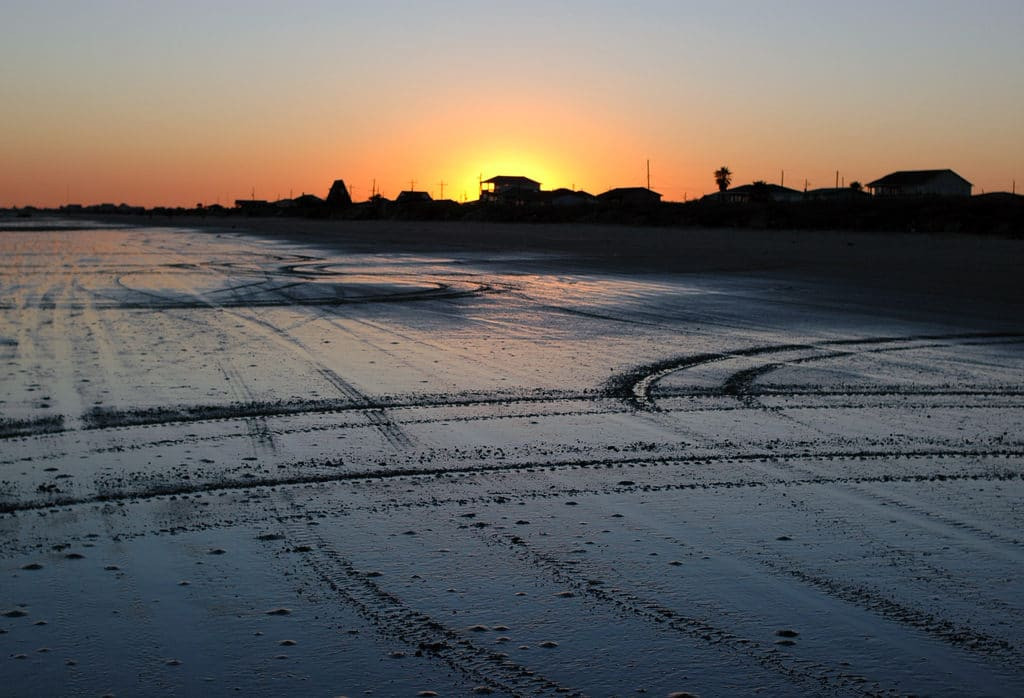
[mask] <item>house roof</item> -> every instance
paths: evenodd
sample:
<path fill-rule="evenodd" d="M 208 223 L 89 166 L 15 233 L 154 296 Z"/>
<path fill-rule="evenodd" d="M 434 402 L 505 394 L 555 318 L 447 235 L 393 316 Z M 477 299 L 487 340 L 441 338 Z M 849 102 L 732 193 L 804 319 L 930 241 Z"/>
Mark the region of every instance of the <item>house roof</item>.
<path fill-rule="evenodd" d="M 523 176 L 509 176 L 499 175 L 483 181 L 484 184 L 509 185 L 533 185 L 540 186 L 540 182 L 531 179 Z"/>
<path fill-rule="evenodd" d="M 817 197 L 821 198 L 834 197 L 848 197 L 852 198 L 859 197 L 867 197 L 871 195 L 866 192 L 858 189 L 854 189 L 850 186 L 837 188 L 833 187 L 818 188 L 805 191 L 804 195 L 810 197 Z"/>
<path fill-rule="evenodd" d="M 724 193 L 729 194 L 737 193 L 744 194 L 755 193 L 759 191 L 773 194 L 800 195 L 803 193 L 798 190 L 771 183 L 761 182 L 756 182 L 749 184 L 741 185 L 729 189 Z"/>
<path fill-rule="evenodd" d="M 429 193 L 425 191 L 405 190 L 400 192 L 395 200 L 396 203 L 421 202 L 432 201 L 432 198 Z"/>
<path fill-rule="evenodd" d="M 894 172 L 867 184 L 870 188 L 884 187 L 910 187 L 924 184 L 941 175 L 953 175 L 967 184 L 972 184 L 949 168 L 939 170 L 901 171 Z"/>
<path fill-rule="evenodd" d="M 609 190 L 599 195 L 598 198 L 614 198 L 629 195 L 643 195 L 661 198 L 662 194 L 644 187 L 621 187 Z"/>

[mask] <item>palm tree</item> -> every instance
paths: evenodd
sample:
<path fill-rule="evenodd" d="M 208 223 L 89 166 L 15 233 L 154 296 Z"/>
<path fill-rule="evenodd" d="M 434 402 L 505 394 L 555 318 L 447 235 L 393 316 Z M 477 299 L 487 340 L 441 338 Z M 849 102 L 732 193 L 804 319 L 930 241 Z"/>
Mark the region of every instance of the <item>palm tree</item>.
<path fill-rule="evenodd" d="M 715 181 L 720 191 L 725 191 L 731 183 L 732 173 L 727 166 L 723 166 L 714 172 Z"/>

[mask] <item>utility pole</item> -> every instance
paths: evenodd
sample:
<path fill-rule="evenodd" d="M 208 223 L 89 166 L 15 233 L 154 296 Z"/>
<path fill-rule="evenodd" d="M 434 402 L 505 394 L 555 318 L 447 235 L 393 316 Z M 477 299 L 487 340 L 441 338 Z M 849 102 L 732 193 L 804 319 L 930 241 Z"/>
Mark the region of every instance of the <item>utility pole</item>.
<path fill-rule="evenodd" d="M 835 184 L 835 188 L 838 189 L 839 187 L 839 172 L 837 169 L 836 173 Z"/>
<path fill-rule="evenodd" d="M 443 179 L 439 182 L 440 190 L 440 196 L 439 198 L 443 200 L 444 198 L 444 188 L 446 184 L 443 180 Z"/>
<path fill-rule="evenodd" d="M 780 186 L 784 186 L 784 169 L 780 171 Z"/>
<path fill-rule="evenodd" d="M 415 191 L 415 180 L 410 180 L 410 191 Z"/>
<path fill-rule="evenodd" d="M 650 177 L 650 162 L 649 158 L 646 162 L 646 170 L 647 188 L 649 191 L 651 186 Z"/>

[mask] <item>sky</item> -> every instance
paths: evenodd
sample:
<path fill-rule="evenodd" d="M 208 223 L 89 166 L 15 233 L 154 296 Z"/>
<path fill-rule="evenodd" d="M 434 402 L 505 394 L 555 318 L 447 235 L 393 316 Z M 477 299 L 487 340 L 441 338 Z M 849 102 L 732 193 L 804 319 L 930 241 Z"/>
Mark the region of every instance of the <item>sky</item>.
<path fill-rule="evenodd" d="M 763 180 L 801 189 L 868 181 L 896 170 L 952 168 L 974 184 L 974 192 L 1024 189 L 1024 7 L 1022 0 L 920 0 L 689 2 L 685 0 L 519 0 L 508 3 L 452 0 L 300 0 L 292 1 L 4 0 L 0 36 L 0 207 L 102 202 L 186 206 L 326 193 L 334 179 L 344 179 L 356 200 L 367 199 L 374 186 L 389 199 L 412 187 L 459 201 L 477 199 L 479 178 L 519 174 L 540 181 L 544 189 L 567 187 L 598 193 L 613 187 L 647 185 L 671 200 L 691 199 L 715 190 L 713 171 L 724 165 L 734 173 L 734 184 Z"/>

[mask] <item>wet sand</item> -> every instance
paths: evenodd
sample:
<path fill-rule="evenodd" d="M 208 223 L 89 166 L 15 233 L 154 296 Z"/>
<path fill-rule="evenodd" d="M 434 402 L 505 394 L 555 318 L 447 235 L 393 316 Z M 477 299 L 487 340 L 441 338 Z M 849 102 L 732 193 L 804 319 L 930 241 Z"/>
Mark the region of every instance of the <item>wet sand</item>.
<path fill-rule="evenodd" d="M 652 695 L 1019 694 L 1024 688 L 1021 473 L 1024 462 L 1024 336 L 1019 241 L 927 236 L 533 226 L 247 221 L 248 228 L 169 229 L 148 221 L 142 227 L 0 231 L 0 367 L 0 655 L 11 694 L 115 694 L 506 695 Z"/>

